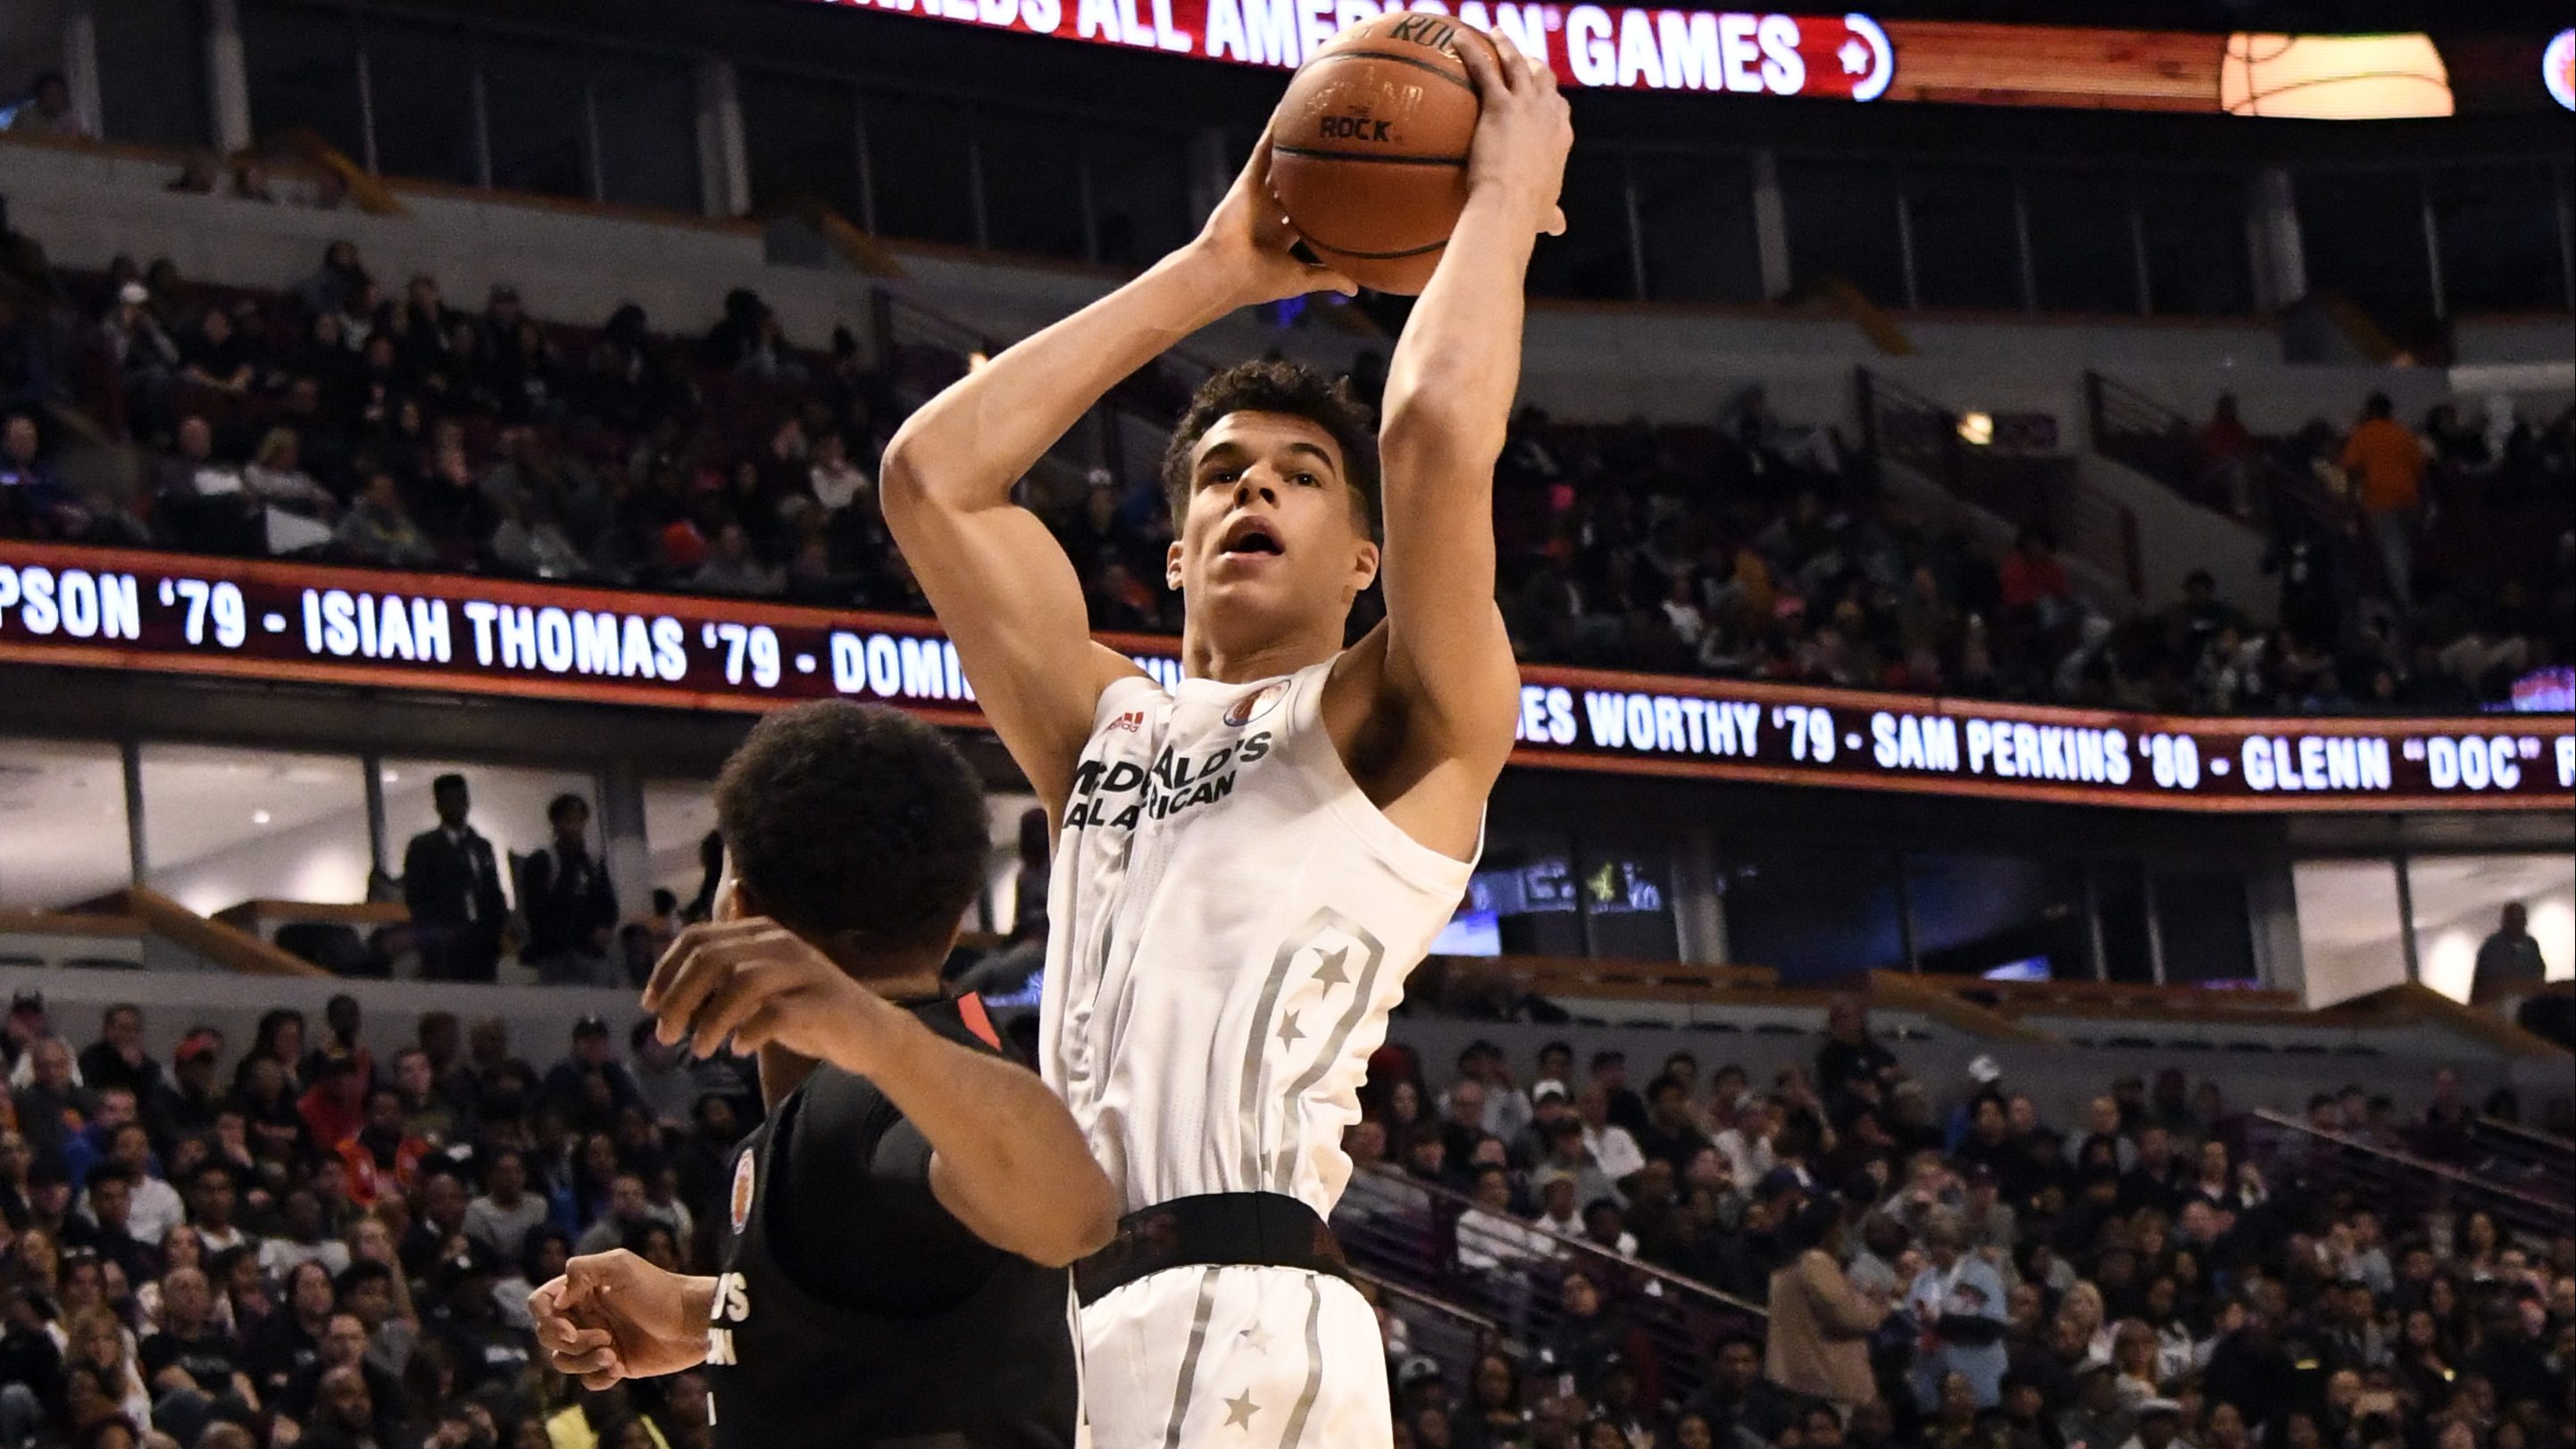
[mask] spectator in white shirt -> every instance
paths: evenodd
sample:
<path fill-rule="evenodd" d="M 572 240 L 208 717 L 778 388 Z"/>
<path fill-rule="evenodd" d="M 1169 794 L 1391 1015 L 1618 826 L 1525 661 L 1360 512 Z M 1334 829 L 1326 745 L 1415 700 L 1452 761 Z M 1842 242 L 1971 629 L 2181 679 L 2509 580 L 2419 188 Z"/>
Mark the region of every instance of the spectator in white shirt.
<path fill-rule="evenodd" d="M 127 1218 L 127 1230 L 137 1241 L 158 1247 L 170 1228 L 186 1220 L 186 1208 L 179 1192 L 155 1170 L 147 1130 L 137 1122 L 120 1127 L 110 1141 L 109 1159 L 133 1171 L 134 1180 Z"/>
<path fill-rule="evenodd" d="M 826 430 L 813 442 L 809 467 L 810 487 L 826 514 L 839 511 L 871 495 L 876 485 L 868 474 L 849 460 L 846 441 L 838 430 Z"/>
<path fill-rule="evenodd" d="M 1748 1194 L 1777 1163 L 1774 1142 L 1782 1122 L 1782 1109 L 1775 1099 L 1747 1095 L 1735 1104 L 1736 1124 L 1718 1132 L 1712 1142 L 1725 1162 L 1734 1190 Z"/>
<path fill-rule="evenodd" d="M 349 1266 L 352 1258 L 345 1242 L 324 1235 L 324 1219 L 318 1197 L 308 1189 L 298 1188 L 286 1193 L 281 1205 L 285 1232 L 262 1241 L 257 1261 L 269 1277 L 282 1283 L 301 1262 L 316 1262 L 335 1278 Z"/>
<path fill-rule="evenodd" d="M 1606 1088 L 1597 1080 L 1585 1087 L 1576 1100 L 1578 1114 L 1584 1125 L 1584 1146 L 1600 1169 L 1615 1183 L 1622 1181 L 1645 1166 L 1644 1156 L 1631 1133 L 1608 1121 L 1609 1098 Z"/>

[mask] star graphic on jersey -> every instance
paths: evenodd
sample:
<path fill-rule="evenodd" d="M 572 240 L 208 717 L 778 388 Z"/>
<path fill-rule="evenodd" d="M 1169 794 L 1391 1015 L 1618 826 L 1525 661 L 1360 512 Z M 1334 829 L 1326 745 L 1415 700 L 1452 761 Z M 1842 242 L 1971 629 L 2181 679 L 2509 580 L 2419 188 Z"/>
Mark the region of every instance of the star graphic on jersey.
<path fill-rule="evenodd" d="M 1296 1012 L 1291 1012 L 1283 1020 L 1276 1038 L 1283 1044 L 1291 1044 L 1303 1040 L 1305 1035 L 1298 1025 Z"/>
<path fill-rule="evenodd" d="M 1240 1333 L 1239 1337 L 1252 1351 L 1266 1354 L 1270 1337 L 1262 1323 L 1257 1322 Z"/>
<path fill-rule="evenodd" d="M 1869 72 L 1872 58 L 1869 48 L 1856 38 L 1848 41 L 1836 52 L 1845 75 L 1863 75 Z"/>
<path fill-rule="evenodd" d="M 1227 1408 L 1226 1426 L 1242 1428 L 1248 1432 L 1252 1416 L 1258 1412 L 1258 1406 L 1251 1400 L 1247 1390 L 1236 1398 L 1223 1401 Z"/>
<path fill-rule="evenodd" d="M 1351 952 L 1347 946 L 1323 956 L 1314 979 L 1318 985 L 1328 990 L 1334 986 L 1349 984 L 1350 978 L 1343 973 L 1342 968 Z"/>

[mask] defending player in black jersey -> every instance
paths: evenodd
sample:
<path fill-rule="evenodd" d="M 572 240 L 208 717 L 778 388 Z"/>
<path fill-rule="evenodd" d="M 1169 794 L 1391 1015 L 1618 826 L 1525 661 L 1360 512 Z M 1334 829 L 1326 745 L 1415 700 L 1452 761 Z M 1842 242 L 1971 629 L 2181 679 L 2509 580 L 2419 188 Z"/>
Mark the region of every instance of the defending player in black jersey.
<path fill-rule="evenodd" d="M 530 1299 L 554 1365 L 595 1387 L 705 1364 L 713 1390 L 710 1412 L 718 1448 L 1071 1449 L 1079 1398 L 1065 1265 L 1106 1243 L 1116 1219 L 1114 1194 L 1062 1103 L 1032 1074 L 999 1055 L 979 1001 L 941 997 L 938 975 L 989 854 L 981 793 L 967 763 L 931 728 L 890 710 L 830 701 L 769 716 L 727 764 L 715 793 L 729 863 L 714 922 L 686 931 L 660 963 L 643 997 L 663 1036 L 707 1055 L 729 1039 L 757 1051 L 769 1117 L 735 1159 L 722 1273 L 710 1278 L 667 1274 L 624 1252 L 579 1257 Z"/>

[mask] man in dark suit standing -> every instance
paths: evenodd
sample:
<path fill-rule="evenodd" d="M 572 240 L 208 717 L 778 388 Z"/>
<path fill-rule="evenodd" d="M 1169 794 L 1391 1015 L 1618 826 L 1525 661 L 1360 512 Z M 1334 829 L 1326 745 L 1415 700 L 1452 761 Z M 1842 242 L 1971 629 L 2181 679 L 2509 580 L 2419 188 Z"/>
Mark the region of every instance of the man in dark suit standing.
<path fill-rule="evenodd" d="M 465 777 L 450 773 L 438 777 L 431 788 L 440 826 L 411 838 L 405 852 L 403 878 L 404 896 L 418 940 L 425 979 L 493 982 L 508 910 L 493 847 L 467 823 L 471 802 Z"/>

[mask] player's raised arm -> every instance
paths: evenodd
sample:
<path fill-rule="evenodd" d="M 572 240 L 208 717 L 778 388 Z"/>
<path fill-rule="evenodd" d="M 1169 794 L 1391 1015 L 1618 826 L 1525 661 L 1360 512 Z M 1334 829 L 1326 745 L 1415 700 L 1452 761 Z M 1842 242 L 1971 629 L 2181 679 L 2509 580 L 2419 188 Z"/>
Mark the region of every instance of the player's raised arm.
<path fill-rule="evenodd" d="M 1351 290 L 1347 279 L 1295 260 L 1268 183 L 1269 144 L 1266 138 L 1197 238 L 1109 296 L 1004 351 L 940 394 L 902 425 L 885 455 L 881 488 L 888 524 L 960 653 L 984 711 L 1053 814 L 1060 815 L 1100 689 L 1134 667 L 1116 653 L 1089 643 L 1085 603 L 1076 570 L 1038 518 L 1010 502 L 1013 486 L 1111 387 L 1178 341 L 1238 308 L 1316 290 Z"/>
<path fill-rule="evenodd" d="M 1469 159 L 1469 197 L 1438 268 L 1416 304 L 1390 365 L 1381 433 L 1386 543 L 1383 577 L 1388 615 L 1386 682 L 1408 711 L 1407 737 L 1444 759 L 1456 759 L 1483 773 L 1473 784 L 1478 801 L 1509 753 L 1517 709 L 1517 672 L 1494 596 L 1496 566 L 1491 484 L 1519 377 L 1526 272 L 1537 233 L 1563 230 L 1556 206 L 1571 137 L 1568 109 L 1545 62 L 1528 60 L 1497 34 L 1498 57 L 1468 43 L 1459 50 L 1478 82 L 1483 104 Z"/>

